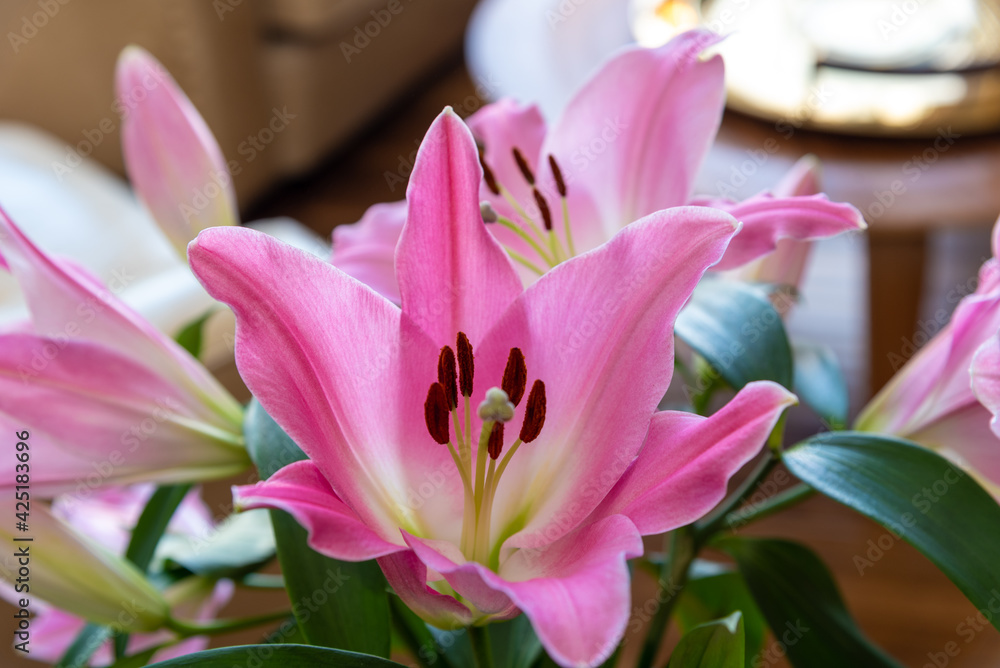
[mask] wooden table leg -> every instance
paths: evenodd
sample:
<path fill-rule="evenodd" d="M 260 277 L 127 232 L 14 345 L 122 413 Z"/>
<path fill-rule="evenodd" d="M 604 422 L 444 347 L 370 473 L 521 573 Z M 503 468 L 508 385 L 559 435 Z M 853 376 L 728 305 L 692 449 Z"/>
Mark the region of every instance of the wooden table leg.
<path fill-rule="evenodd" d="M 916 329 L 923 290 L 923 277 L 926 253 L 926 232 L 920 230 L 881 232 L 876 229 L 869 229 L 869 341 L 870 345 L 869 386 L 873 395 L 883 386 L 913 353 L 912 338 Z"/>

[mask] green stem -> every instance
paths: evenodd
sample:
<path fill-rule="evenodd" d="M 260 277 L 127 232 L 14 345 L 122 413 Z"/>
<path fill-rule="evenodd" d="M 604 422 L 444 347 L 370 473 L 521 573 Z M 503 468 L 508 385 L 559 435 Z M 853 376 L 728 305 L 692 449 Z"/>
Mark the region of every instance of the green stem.
<path fill-rule="evenodd" d="M 657 598 L 660 605 L 651 622 L 645 640 L 637 668 L 651 668 L 658 652 L 672 611 L 686 583 L 690 566 L 696 555 L 699 548 L 695 532 L 690 525 L 673 531 L 669 557 L 662 566 Z"/>
<path fill-rule="evenodd" d="M 756 469 L 750 474 L 733 494 L 717 509 L 695 524 L 695 528 L 699 539 L 699 543 L 703 545 L 716 533 L 720 531 L 725 525 L 729 515 L 743 504 L 746 498 L 750 496 L 755 488 L 767 477 L 779 461 L 769 454 L 758 465 Z"/>
<path fill-rule="evenodd" d="M 249 628 L 274 621 L 286 619 L 292 615 L 292 611 L 280 611 L 252 617 L 226 620 L 218 620 L 202 624 L 184 621 L 173 618 L 167 618 L 165 626 L 182 637 L 187 637 L 199 635 L 217 635 Z"/>
<path fill-rule="evenodd" d="M 470 626 L 468 630 L 471 645 L 472 645 L 476 668 L 493 668 L 494 664 L 490 640 L 486 627 L 476 626 Z"/>
<path fill-rule="evenodd" d="M 727 514 L 726 521 L 727 525 L 732 526 L 737 525 L 741 527 L 769 516 L 799 503 L 809 498 L 815 493 L 815 489 L 804 483 L 800 483 L 773 496 L 743 512 L 733 511 Z"/>
<path fill-rule="evenodd" d="M 285 589 L 285 582 L 283 576 L 279 574 L 257 573 L 251 573 L 236 582 L 240 585 L 247 588 L 260 589 Z"/>

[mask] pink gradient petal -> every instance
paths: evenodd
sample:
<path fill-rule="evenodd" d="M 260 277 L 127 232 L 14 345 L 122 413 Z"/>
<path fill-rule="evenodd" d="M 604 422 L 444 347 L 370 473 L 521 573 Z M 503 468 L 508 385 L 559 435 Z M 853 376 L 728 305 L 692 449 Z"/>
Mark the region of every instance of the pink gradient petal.
<path fill-rule="evenodd" d="M 119 58 L 116 75 L 117 101 L 123 111 L 122 136 L 123 152 L 129 176 L 139 196 L 183 258 L 188 243 L 205 227 L 239 224 L 236 199 L 226 160 L 205 121 L 159 62 L 143 49 L 132 45 L 123 50 Z"/>
<path fill-rule="evenodd" d="M 654 211 L 686 203 L 690 197 L 693 180 L 717 130 L 723 108 L 723 64 L 719 55 L 700 61 L 700 54 L 720 38 L 706 30 L 686 32 L 659 49 L 629 48 L 612 57 L 575 96 L 547 137 L 541 155 L 555 154 L 568 180 L 574 231 L 582 239 L 611 237 L 620 227 Z M 578 249 L 592 248 L 578 241 Z M 595 226 L 601 229 L 599 236 L 592 233 Z M 546 192 L 553 192 L 550 178 Z M 592 201 L 577 202 L 580 196 Z"/>
<path fill-rule="evenodd" d="M 997 434 L 996 420 L 988 409 L 979 403 L 971 403 L 938 419 L 920 431 L 911 435 L 913 440 L 932 449 L 974 474 L 996 496 L 1000 496 L 1000 438 Z"/>
<path fill-rule="evenodd" d="M 481 217 L 478 192 L 482 174 L 473 137 L 459 117 L 447 108 L 433 123 L 421 145 L 407 191 L 408 213 L 396 253 L 396 273 L 400 287 L 402 309 L 438 346 L 454 345 L 457 333 L 464 330 L 474 345 L 523 288 L 507 254 L 489 232 Z"/>
<path fill-rule="evenodd" d="M 410 550 L 387 555 L 378 559 L 378 563 L 394 591 L 410 609 L 426 621 L 441 629 L 455 629 L 467 626 L 474 621 L 474 616 L 468 608 L 451 596 L 439 593 L 427 585 L 428 573 L 426 565 Z"/>
<path fill-rule="evenodd" d="M 747 385 L 719 411 L 707 418 L 688 413 L 669 411 L 660 412 L 654 417 L 643 449 L 636 460 L 595 512 L 594 517 L 622 514 L 630 518 L 643 535 L 662 533 L 692 522 L 703 516 L 725 497 L 729 478 L 760 451 L 784 410 L 797 402 L 797 398 L 779 385 L 769 382 L 755 382 Z"/>
<path fill-rule="evenodd" d="M 341 225 L 334 229 L 333 240 L 332 264 L 354 278 L 369 286 L 396 304 L 400 303 L 399 287 L 396 280 L 394 262 L 396 247 L 406 219 L 407 206 L 405 201 L 372 205 L 359 222 L 349 225 Z"/>
<path fill-rule="evenodd" d="M 774 251 L 780 239 L 791 239 L 802 241 L 826 238 L 840 233 L 864 229 L 866 225 L 859 211 L 852 205 L 832 202 L 824 195 L 815 195 L 804 197 L 776 197 L 769 194 L 761 194 L 735 204 L 724 205 L 716 202 L 716 208 L 723 208 L 744 224 L 743 229 L 730 246 L 725 256 L 716 268 L 720 270 L 736 268 Z"/>
<path fill-rule="evenodd" d="M 93 277 L 68 262 L 59 262 L 49 257 L 33 244 L 0 209 L 0 248 L 18 281 L 30 309 L 36 332 L 57 340 L 88 340 L 102 342 L 154 371 L 213 407 L 212 423 L 221 428 L 230 428 L 241 421 L 241 410 L 235 401 L 203 366 L 175 342 L 127 306 Z M 129 277 L 123 274 L 123 286 Z"/>
<path fill-rule="evenodd" d="M 383 556 L 405 549 L 400 545 L 389 542 L 366 525 L 336 494 L 315 463 L 307 460 L 291 464 L 274 473 L 269 479 L 250 486 L 234 487 L 234 496 L 237 507 L 242 510 L 261 508 L 278 508 L 291 514 L 309 533 L 309 545 L 315 550 L 333 558 L 351 561 L 361 561 Z M 400 540 L 397 531 L 395 539 Z"/>
<path fill-rule="evenodd" d="M 564 262 L 539 279 L 507 312 L 477 352 L 477 375 L 499 380 L 509 347 L 519 346 L 525 356 L 529 381 L 539 378 L 547 385 L 548 413 L 539 439 L 519 449 L 500 484 L 494 511 L 494 531 L 520 528 L 507 547 L 535 547 L 546 544 L 575 527 L 596 506 L 638 454 L 652 416 L 669 383 L 673 367 L 672 323 L 706 269 L 719 259 L 739 224 L 724 212 L 701 207 L 682 207 L 659 212 L 627 227 L 601 248 Z M 514 517 L 528 517 L 524 527 L 516 527 Z"/>
<path fill-rule="evenodd" d="M 383 537 L 401 526 L 412 526 L 414 518 L 407 496 L 431 475 L 440 476 L 441 486 L 423 508 L 440 510 L 441 526 L 449 526 L 453 514 L 462 517 L 461 482 L 447 450 L 432 440 L 424 427 L 423 404 L 430 383 L 436 381 L 437 347 L 389 301 L 328 263 L 258 232 L 242 228 L 216 228 L 204 231 L 188 249 L 192 269 L 212 296 L 232 306 L 237 318 L 235 359 L 243 379 L 261 404 L 318 466 L 338 497 L 370 527 L 379 527 Z M 281 363 L 275 363 L 275 353 L 280 350 Z"/>
<path fill-rule="evenodd" d="M 995 263 L 992 259 L 982 266 L 978 290 L 960 302 L 947 325 L 905 365 L 862 411 L 857 420 L 857 429 L 890 433 L 906 437 L 926 428 L 936 420 L 976 401 L 968 374 L 976 351 L 1000 329 L 1000 289 L 991 278 Z"/>
<path fill-rule="evenodd" d="M 0 335 L 0 412 L 15 417 L 21 428 L 40 424 L 48 446 L 38 450 L 33 458 L 39 465 L 36 493 L 68 491 L 85 482 L 86 487 L 97 487 L 89 481 L 96 476 L 98 484 L 146 479 L 163 482 L 228 476 L 245 469 L 249 463 L 246 452 L 236 434 L 210 426 L 211 414 L 205 407 L 165 379 L 107 347 L 84 341 L 46 339 L 28 334 Z M 14 485 L 12 474 L 0 481 L 0 489 Z M 0 468 L 13 468 L 13 461 L 0 464 Z"/>
<path fill-rule="evenodd" d="M 498 575 L 477 562 L 460 562 L 437 550 L 433 544 L 414 537 L 407 538 L 417 556 L 432 569 L 442 574 L 455 590 L 475 604 L 482 602 L 492 607 L 508 599 L 529 618 L 535 631 L 549 655 L 562 666 L 597 666 L 609 656 L 622 638 L 629 617 L 630 594 L 629 573 L 626 560 L 643 554 L 642 542 L 634 525 L 624 516 L 612 516 L 568 534 L 560 540 L 540 548 L 518 551 L 502 565 Z"/>

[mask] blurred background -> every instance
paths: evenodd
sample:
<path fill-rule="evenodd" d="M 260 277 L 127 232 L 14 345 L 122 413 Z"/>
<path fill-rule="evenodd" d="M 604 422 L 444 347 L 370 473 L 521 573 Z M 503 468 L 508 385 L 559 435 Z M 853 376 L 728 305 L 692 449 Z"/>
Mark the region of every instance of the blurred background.
<path fill-rule="evenodd" d="M 58 224 L 56 201 L 30 196 L 29 171 L 49 188 L 82 161 L 94 161 L 119 177 L 123 172 L 113 80 L 116 56 L 128 43 L 143 46 L 163 63 L 203 114 L 227 156 L 244 220 L 287 216 L 302 222 L 327 241 L 334 226 L 356 222 L 372 203 L 402 199 L 422 133 L 446 104 L 464 117 L 503 95 L 538 102 L 549 119 L 555 119 L 577 85 L 609 54 L 627 44 L 660 45 L 678 31 L 701 24 L 728 36 L 719 48 L 726 60 L 729 110 L 697 184 L 700 195 L 745 197 L 772 186 L 802 155 L 814 154 L 823 164 L 822 187 L 832 199 L 850 201 L 866 215 L 870 232 L 818 243 L 801 288 L 803 300 L 788 317 L 793 337 L 832 345 L 845 369 L 855 410 L 943 325 L 959 299 L 974 290 L 978 266 L 990 256 L 989 231 L 1000 210 L 1000 7 L 984 0 L 483 0 L 5 0 L 0 6 L 0 198 L 18 199 L 18 218 Z M 931 665 L 948 642 L 959 642 L 960 654 L 948 658 L 950 667 L 1000 665 L 1000 636 L 989 626 L 968 640 L 956 630 L 976 610 L 934 567 L 900 541 L 861 572 L 854 557 L 866 554 L 885 531 L 823 499 L 814 499 L 786 515 L 763 522 L 752 531 L 792 537 L 818 549 L 837 576 L 850 608 L 871 638 L 909 666 Z M 57 148 L 43 159 L 23 156 L 23 136 L 39 130 L 51 135 Z M 216 509 L 228 507 L 225 484 L 211 490 Z M 218 372 L 236 386 L 235 370 L 221 358 Z M 270 604 L 238 597 L 231 610 Z M 815 431 L 817 425 L 803 413 L 798 429 Z M 652 583 L 639 580 L 636 601 L 640 603 Z M 4 649 L 4 665 L 27 665 Z"/>

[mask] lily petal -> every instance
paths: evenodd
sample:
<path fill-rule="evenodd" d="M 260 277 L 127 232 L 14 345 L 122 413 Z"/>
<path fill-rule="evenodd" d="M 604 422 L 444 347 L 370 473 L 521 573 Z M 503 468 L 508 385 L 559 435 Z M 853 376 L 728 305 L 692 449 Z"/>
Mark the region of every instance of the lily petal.
<path fill-rule="evenodd" d="M 725 497 L 729 478 L 760 451 L 784 410 L 798 401 L 794 395 L 775 383 L 763 381 L 748 384 L 732 400 L 710 417 L 675 411 L 660 412 L 653 419 L 646 442 L 640 455 L 595 512 L 594 517 L 622 514 L 630 518 L 643 535 L 662 533 L 690 523 L 703 516 Z"/>
<path fill-rule="evenodd" d="M 399 304 L 401 300 L 398 284 L 396 280 L 394 261 L 396 249 L 407 215 L 407 205 L 405 201 L 372 205 L 357 223 L 339 226 L 334 229 L 331 263 L 349 275 L 368 285 L 394 303 Z"/>
<path fill-rule="evenodd" d="M 130 632 L 155 630 L 161 627 L 169 614 L 168 606 L 158 591 L 139 572 L 132 564 L 116 557 L 77 532 L 56 517 L 44 505 L 37 505 L 31 510 L 30 525 L 35 542 L 31 544 L 31 593 L 46 601 L 58 603 L 59 607 L 73 614 L 97 623 L 112 625 L 122 629 L 122 619 L 131 619 L 125 630 Z M 0 578 L 13 583 L 18 569 L 12 549 L 0 562 Z M 7 545 L 18 545 L 13 540 L 16 536 L 10 532 L 11 522 L 0 528 L 0 536 Z M 13 495 L 10 503 L 4 506 L 13 514 Z"/>
<path fill-rule="evenodd" d="M 625 228 L 599 249 L 566 261 L 544 275 L 517 300 L 479 349 L 486 378 L 501 378 L 509 346 L 521 346 L 530 376 L 541 379 L 545 384 L 549 407 L 541 436 L 513 457 L 495 501 L 494 527 L 499 531 L 521 529 L 507 547 L 535 547 L 548 543 L 577 526 L 603 498 L 639 452 L 655 408 L 669 384 L 673 366 L 672 323 L 706 269 L 720 258 L 739 223 L 723 212 L 701 207 L 681 207 L 656 213 Z M 527 518 L 520 528 L 517 517 Z"/>
<path fill-rule="evenodd" d="M 307 460 L 288 465 L 273 474 L 269 479 L 250 486 L 234 487 L 235 503 L 240 510 L 260 508 L 279 508 L 291 514 L 309 533 L 309 545 L 319 552 L 337 559 L 352 561 L 362 561 L 391 554 L 406 548 L 385 540 L 364 524 L 352 510 L 339 499 L 314 462 Z"/>
<path fill-rule="evenodd" d="M 577 530 L 544 547 L 518 551 L 494 573 L 479 563 L 458 561 L 439 551 L 429 542 L 413 537 L 406 538 L 417 557 L 429 567 L 442 574 L 455 590 L 473 603 L 494 607 L 506 599 L 526 614 L 549 655 L 562 666 L 586 667 L 598 665 L 609 656 L 622 638 L 629 616 L 630 594 L 629 574 L 626 560 L 641 555 L 643 548 L 638 532 L 632 523 L 624 516 L 613 516 Z"/>
<path fill-rule="evenodd" d="M 46 437 L 57 447 L 38 451 L 40 479 L 36 481 L 38 494 L 69 491 L 96 473 L 101 483 L 134 481 L 138 478 L 165 482 L 189 479 L 217 478 L 238 473 L 249 465 L 247 454 L 237 436 L 223 426 L 213 426 L 218 420 L 199 401 L 146 368 L 108 348 L 90 342 L 41 338 L 30 334 L 8 334 L 0 337 L 0 412 L 16 417 L 22 425 L 41 425 Z M 12 474 L 0 482 L 0 487 L 15 484 Z"/>
<path fill-rule="evenodd" d="M 202 365 L 175 342 L 122 302 L 95 278 L 82 269 L 66 261 L 57 261 L 45 254 L 27 238 L 15 224 L 0 209 L 0 250 L 6 259 L 26 298 L 36 331 L 55 340 L 89 340 L 115 346 L 118 351 L 200 397 L 218 412 L 216 422 L 241 423 L 241 408 Z"/>
<path fill-rule="evenodd" d="M 235 194 L 226 161 L 219 146 L 203 118 L 159 62 L 145 50 L 130 45 L 120 54 L 116 75 L 117 102 L 123 110 L 122 143 L 127 170 L 139 196 L 182 257 L 188 244 L 201 230 L 211 226 L 233 225 L 239 223 Z"/>
<path fill-rule="evenodd" d="M 469 609 L 450 595 L 442 594 L 427 586 L 428 574 L 427 566 L 410 550 L 391 554 L 378 559 L 378 563 L 394 591 L 408 607 L 426 621 L 441 629 L 455 629 L 467 626 L 474 621 L 474 617 Z"/>
<path fill-rule="evenodd" d="M 688 201 L 695 176 L 717 130 L 722 115 L 724 95 L 722 59 L 717 55 L 702 61 L 699 55 L 720 38 L 706 30 L 686 32 L 659 49 L 628 48 L 609 60 L 574 97 L 548 135 L 542 149 L 542 155 L 554 154 L 560 162 L 569 185 L 570 209 L 573 215 L 574 236 L 590 237 L 589 226 L 601 226 L 602 240 L 610 238 L 618 228 L 660 209 L 682 205 Z M 594 200 L 597 216 L 578 210 L 577 197 L 585 193 Z"/>
<path fill-rule="evenodd" d="M 438 346 L 453 345 L 458 331 L 464 331 L 475 344 L 522 289 L 521 282 L 504 250 L 488 231 L 481 217 L 478 192 L 482 174 L 473 137 L 459 117 L 449 107 L 435 120 L 421 145 L 407 191 L 408 213 L 396 253 L 396 275 L 399 281 L 402 309 Z"/>
<path fill-rule="evenodd" d="M 737 203 L 714 202 L 712 206 L 726 210 L 745 225 L 740 234 L 736 237 L 716 269 L 723 270 L 736 268 L 774 251 L 780 239 L 793 239 L 802 241 L 826 238 L 840 233 L 865 229 L 867 226 L 860 212 L 852 205 L 832 202 L 823 194 L 801 197 L 778 197 L 765 193 Z"/>
<path fill-rule="evenodd" d="M 461 482 L 447 450 L 432 440 L 426 430 L 414 430 L 412 425 L 423 425 L 423 400 L 437 368 L 437 347 L 398 308 L 367 287 L 322 260 L 258 232 L 242 228 L 212 228 L 201 233 L 188 249 L 192 269 L 212 296 L 232 307 L 237 319 L 235 355 L 242 379 L 267 411 L 318 466 L 336 494 L 369 527 L 380 527 L 383 538 L 396 533 L 398 527 L 413 527 L 414 515 L 406 491 L 419 488 L 434 471 L 440 475 L 441 488 L 426 503 L 441 508 L 442 525 L 449 525 L 453 505 L 461 518 L 462 502 L 453 502 L 452 494 L 461 495 Z M 282 351 L 281 364 L 274 364 L 274 351 Z"/>

